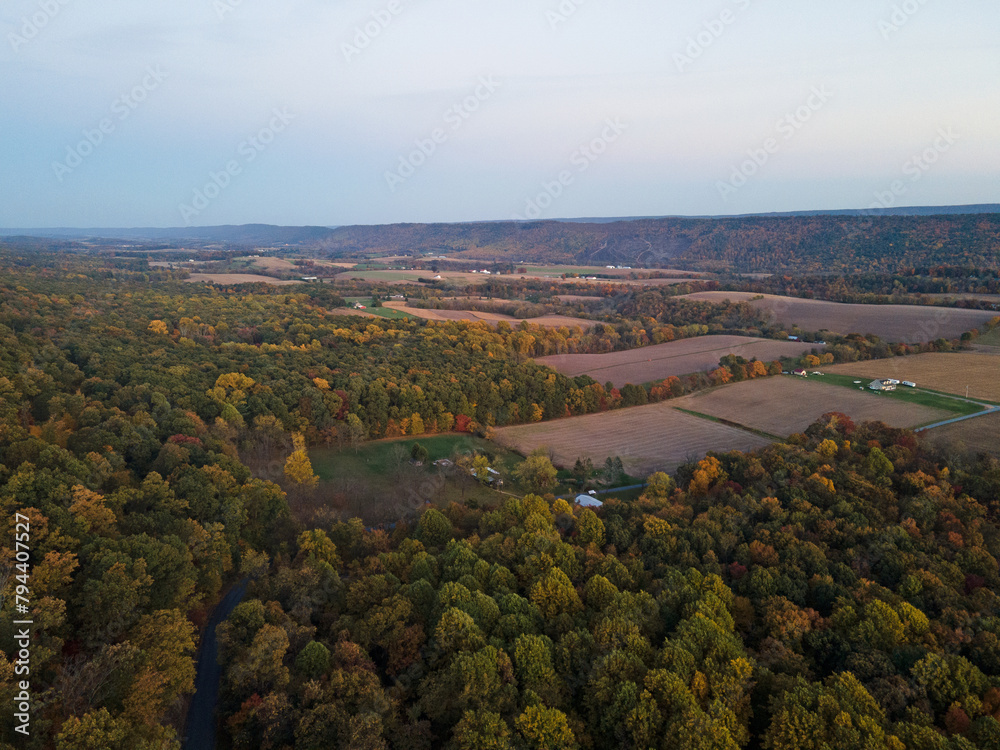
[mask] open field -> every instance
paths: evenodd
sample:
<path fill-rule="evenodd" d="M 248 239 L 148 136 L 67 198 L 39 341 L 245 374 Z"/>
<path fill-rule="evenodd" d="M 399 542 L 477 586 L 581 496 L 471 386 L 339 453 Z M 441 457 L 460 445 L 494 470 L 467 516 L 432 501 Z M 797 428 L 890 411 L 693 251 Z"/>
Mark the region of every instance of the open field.
<path fill-rule="evenodd" d="M 520 324 L 523 320 L 507 315 L 475 311 L 447 310 L 433 310 L 408 307 L 406 302 L 396 302 L 384 302 L 385 307 L 411 316 L 434 321 L 459 321 L 484 322 L 494 325 L 501 321 L 505 321 L 514 326 Z M 594 321 L 557 315 L 549 315 L 525 320 L 529 324 L 552 328 L 569 327 L 575 326 L 587 329 L 595 325 Z"/>
<path fill-rule="evenodd" d="M 645 477 L 657 471 L 674 471 L 682 464 L 703 458 L 709 451 L 754 450 L 770 443 L 767 439 L 733 427 L 685 414 L 664 403 L 531 425 L 496 429 L 496 441 L 524 453 L 543 447 L 550 448 L 554 454 L 556 465 L 571 468 L 578 458 L 590 458 L 596 466 L 602 463 L 609 457 L 620 456 L 628 474 L 637 477 Z"/>
<path fill-rule="evenodd" d="M 250 261 L 253 266 L 270 271 L 295 272 L 300 271 L 291 261 L 280 258 L 268 256 L 264 256 L 258 257 L 253 256 L 249 257 L 239 258 L 233 259 L 239 261 Z"/>
<path fill-rule="evenodd" d="M 949 412 L 954 416 L 963 416 L 981 413 L 983 409 L 982 405 L 962 397 L 948 395 L 931 389 L 921 388 L 900 387 L 894 391 L 882 392 L 881 397 L 920 405 Z M 867 388 L 870 380 L 853 374 L 849 375 L 836 372 L 824 371 L 823 376 L 815 378 L 824 384 L 845 387 L 853 391 L 858 391 L 860 387 Z M 861 387 L 856 383 L 862 380 Z"/>
<path fill-rule="evenodd" d="M 584 269 L 569 267 L 556 271 L 554 266 L 552 271 L 539 271 L 513 275 L 489 275 L 443 270 L 438 273 L 428 270 L 350 270 L 337 276 L 336 282 L 345 282 L 355 280 L 395 284 L 418 283 L 418 279 L 431 279 L 439 275 L 442 283 L 459 284 L 463 285 L 481 283 L 487 280 L 511 281 L 529 279 L 541 279 L 555 283 L 566 283 L 615 284 L 627 286 L 651 286 L 674 285 L 690 281 L 692 277 L 674 277 L 659 279 L 636 280 L 625 278 L 632 271 L 612 271 L 604 269 Z M 610 279 L 602 279 L 587 281 L 582 278 L 561 279 L 562 273 L 611 274 L 622 274 L 623 276 Z"/>
<path fill-rule="evenodd" d="M 838 365 L 825 368 L 827 372 L 854 375 L 867 379 L 886 378 L 915 382 L 918 386 L 962 396 L 966 396 L 966 385 L 970 397 L 1000 403 L 1000 355 L 961 352 L 957 353 L 932 353 L 888 359 Z"/>
<path fill-rule="evenodd" d="M 775 321 L 784 326 L 798 325 L 802 330 L 811 332 L 826 331 L 842 334 L 874 334 L 885 340 L 894 342 L 921 343 L 939 338 L 957 338 L 963 333 L 978 327 L 996 316 L 995 312 L 936 307 L 897 305 L 870 305 L 850 304 L 739 292 L 703 292 L 687 295 L 688 299 L 713 302 L 726 300 L 750 302 L 753 306 L 768 310 L 773 314 Z"/>
<path fill-rule="evenodd" d="M 334 316 L 341 317 L 351 317 L 376 318 L 382 317 L 365 310 L 358 310 L 351 308 L 333 308 L 328 310 L 328 313 Z"/>
<path fill-rule="evenodd" d="M 563 266 L 558 265 L 548 266 L 527 265 L 522 267 L 526 268 L 528 276 L 560 276 L 566 273 L 573 273 L 585 276 L 594 276 L 627 277 L 635 272 L 645 272 L 644 269 L 613 269 L 602 266 L 573 266 L 569 265 Z M 670 277 L 678 277 L 692 279 L 703 277 L 707 274 L 699 272 L 674 269 L 656 269 L 656 272 L 664 274 Z"/>
<path fill-rule="evenodd" d="M 987 353 L 1000 354 L 1000 327 L 998 327 L 975 340 L 972 345 L 974 349 L 981 351 L 986 351 Z"/>
<path fill-rule="evenodd" d="M 432 465 L 433 460 L 452 457 L 465 452 L 477 452 L 490 456 L 492 464 L 508 482 L 514 468 L 522 461 L 520 457 L 486 441 L 467 435 L 449 434 L 367 443 L 357 449 L 316 448 L 309 451 L 314 470 L 321 480 L 321 492 L 346 505 L 348 514 L 359 516 L 369 523 L 392 522 L 421 512 L 427 501 L 442 508 L 452 502 L 474 501 L 486 505 L 499 502 L 504 496 L 480 484 L 457 468 L 442 471 Z M 429 451 L 429 462 L 420 468 L 410 463 L 410 450 L 417 441 Z"/>
<path fill-rule="evenodd" d="M 679 376 L 714 369 L 726 354 L 735 354 L 749 360 L 773 361 L 782 357 L 797 357 L 813 349 L 816 345 L 727 335 L 698 337 L 621 352 L 605 354 L 578 354 L 556 355 L 540 358 L 536 362 L 549 366 L 566 375 L 573 377 L 586 374 L 603 383 L 611 381 L 617 388 L 629 383 L 640 384 L 661 380 L 673 375 Z"/>
<path fill-rule="evenodd" d="M 192 273 L 187 281 L 191 283 L 196 283 L 200 282 L 225 285 L 232 284 L 257 283 L 265 283 L 278 286 L 298 284 L 302 282 L 298 281 L 289 281 L 277 279 L 271 277 L 251 274 L 212 274 Z"/>
<path fill-rule="evenodd" d="M 880 421 L 895 427 L 914 427 L 950 418 L 954 413 L 893 399 L 867 391 L 863 392 L 823 383 L 818 379 L 807 380 L 789 376 L 742 382 L 673 400 L 669 403 L 676 407 L 723 419 L 781 437 L 803 431 L 825 412 L 843 412 L 857 422 Z"/>
<path fill-rule="evenodd" d="M 922 442 L 934 447 L 962 452 L 985 453 L 1000 458 L 1000 412 L 978 418 L 934 429 L 920 434 Z"/>

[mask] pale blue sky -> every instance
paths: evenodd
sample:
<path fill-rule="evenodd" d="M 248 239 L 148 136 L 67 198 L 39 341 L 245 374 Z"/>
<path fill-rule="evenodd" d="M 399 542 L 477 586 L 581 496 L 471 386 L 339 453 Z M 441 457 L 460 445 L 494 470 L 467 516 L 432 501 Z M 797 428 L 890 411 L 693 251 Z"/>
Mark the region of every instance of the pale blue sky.
<path fill-rule="evenodd" d="M 0 226 L 166 226 L 257 222 L 316 225 L 494 219 L 537 213 L 541 217 L 713 214 L 771 211 L 1000 202 L 1000 5 L 994 0 L 849 0 L 779 3 L 774 0 L 323 0 L 4 0 L 0 19 Z M 379 32 L 352 49 L 357 31 L 371 21 Z"/>

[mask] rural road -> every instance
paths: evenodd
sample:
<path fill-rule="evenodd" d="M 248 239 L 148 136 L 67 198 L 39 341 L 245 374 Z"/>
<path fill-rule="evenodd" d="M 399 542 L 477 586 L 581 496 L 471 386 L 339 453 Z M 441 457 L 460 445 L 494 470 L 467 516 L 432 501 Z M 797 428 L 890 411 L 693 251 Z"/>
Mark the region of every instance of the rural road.
<path fill-rule="evenodd" d="M 962 416 L 954 418 L 933 424 L 915 430 L 915 432 L 921 432 L 973 419 L 998 412 L 1000 412 L 1000 407 L 981 404 L 985 410 L 974 414 Z"/>
<path fill-rule="evenodd" d="M 221 669 L 218 663 L 218 645 L 216 635 L 216 627 L 226 620 L 245 595 L 249 579 L 243 579 L 229 590 L 214 610 L 203 634 L 203 639 L 199 650 L 195 686 L 196 691 L 189 708 L 187 717 L 184 750 L 216 750 L 216 711 L 221 673 Z"/>

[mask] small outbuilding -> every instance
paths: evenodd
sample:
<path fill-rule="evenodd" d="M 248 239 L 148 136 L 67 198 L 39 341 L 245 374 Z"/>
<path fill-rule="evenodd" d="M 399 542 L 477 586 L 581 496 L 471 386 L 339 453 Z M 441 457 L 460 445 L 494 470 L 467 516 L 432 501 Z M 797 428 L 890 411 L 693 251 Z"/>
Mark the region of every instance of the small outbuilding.
<path fill-rule="evenodd" d="M 594 496 L 586 494 L 581 494 L 576 497 L 574 502 L 582 507 L 595 508 L 599 508 L 603 506 L 603 503 Z"/>

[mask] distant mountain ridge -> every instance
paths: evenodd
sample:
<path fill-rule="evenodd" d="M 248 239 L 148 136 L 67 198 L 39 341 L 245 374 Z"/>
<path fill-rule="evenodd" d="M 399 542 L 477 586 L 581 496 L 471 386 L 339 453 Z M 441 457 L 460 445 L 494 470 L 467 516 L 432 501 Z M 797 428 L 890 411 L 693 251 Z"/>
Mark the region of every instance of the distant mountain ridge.
<path fill-rule="evenodd" d="M 560 221 L 575 223 L 612 223 L 622 221 L 629 221 L 659 219 L 715 219 L 765 217 L 851 216 L 923 216 L 1000 213 L 1000 204 L 971 204 L 967 205 L 916 207 L 894 207 L 871 209 L 850 209 L 753 213 L 734 215 L 652 216 L 568 218 L 556 219 Z"/>
<path fill-rule="evenodd" d="M 895 272 L 904 268 L 944 265 L 976 267 L 1000 267 L 1000 204 L 959 207 L 892 209 L 881 211 L 836 211 L 720 217 L 674 217 L 639 219 L 598 219 L 419 224 L 329 227 L 285 227 L 261 225 L 153 229 L 100 229 L 0 230 L 0 236 L 21 235 L 62 239 L 104 238 L 113 240 L 301 248 L 322 257 L 362 258 L 389 255 L 444 255 L 458 259 L 515 263 L 562 263 L 586 265 L 627 265 L 653 268 L 673 267 L 751 273 L 820 273 Z"/>
<path fill-rule="evenodd" d="M 89 229 L 67 228 L 35 229 L 0 229 L 0 236 L 49 237 L 63 239 L 97 239 L 114 240 L 194 242 L 260 245 L 303 245 L 315 243 L 329 236 L 334 227 L 308 226 L 296 227 L 258 224 L 196 227 L 150 228 L 95 228 Z"/>

